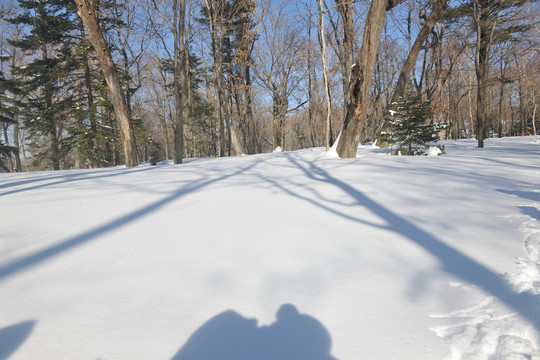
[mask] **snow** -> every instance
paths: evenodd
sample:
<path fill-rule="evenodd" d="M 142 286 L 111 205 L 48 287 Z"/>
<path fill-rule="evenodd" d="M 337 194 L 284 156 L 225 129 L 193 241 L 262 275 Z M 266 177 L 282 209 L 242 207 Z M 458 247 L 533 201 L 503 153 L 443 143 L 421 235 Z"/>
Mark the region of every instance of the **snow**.
<path fill-rule="evenodd" d="M 435 146 L 430 146 L 428 152 L 427 151 L 427 156 L 438 156 L 442 154 L 442 150 L 439 148 Z"/>
<path fill-rule="evenodd" d="M 0 359 L 240 359 L 540 359 L 540 271 L 540 137 L 488 139 L 483 149 L 477 149 L 474 139 L 445 143 L 446 155 L 430 157 L 386 156 L 385 150 L 372 146 L 360 146 L 357 159 L 329 158 L 323 149 L 210 159 L 189 159 L 182 164 L 0 175 Z"/>

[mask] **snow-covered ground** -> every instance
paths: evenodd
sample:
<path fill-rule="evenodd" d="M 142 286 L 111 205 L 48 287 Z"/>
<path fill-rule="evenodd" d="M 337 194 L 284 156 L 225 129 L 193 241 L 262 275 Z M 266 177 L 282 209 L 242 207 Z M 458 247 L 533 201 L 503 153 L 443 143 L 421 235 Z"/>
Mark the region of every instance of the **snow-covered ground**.
<path fill-rule="evenodd" d="M 438 157 L 393 157 L 374 147 L 360 147 L 357 160 L 332 159 L 321 149 L 228 158 L 188 160 L 181 166 L 168 165 L 0 175 L 0 359 L 110 360 L 127 359 L 225 360 L 380 359 L 540 359 L 540 137 L 487 139 L 485 149 L 477 149 L 474 140 L 446 142 L 446 154 Z"/>

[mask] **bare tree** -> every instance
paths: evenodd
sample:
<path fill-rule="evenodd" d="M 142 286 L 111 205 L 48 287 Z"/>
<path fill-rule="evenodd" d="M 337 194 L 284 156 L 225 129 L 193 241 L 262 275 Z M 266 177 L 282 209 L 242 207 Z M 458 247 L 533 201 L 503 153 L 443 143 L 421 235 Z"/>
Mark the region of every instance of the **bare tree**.
<path fill-rule="evenodd" d="M 292 19 L 287 17 L 285 6 L 267 13 L 266 21 L 261 24 L 263 38 L 258 42 L 255 72 L 259 82 L 270 94 L 272 99 L 273 133 L 273 149 L 284 148 L 284 124 L 287 113 L 297 109 L 308 101 L 301 102 L 293 108 L 289 108 L 290 97 L 298 88 L 304 74 L 302 63 L 304 51 L 304 40 L 301 36 L 301 31 L 295 28 L 292 23 Z"/>

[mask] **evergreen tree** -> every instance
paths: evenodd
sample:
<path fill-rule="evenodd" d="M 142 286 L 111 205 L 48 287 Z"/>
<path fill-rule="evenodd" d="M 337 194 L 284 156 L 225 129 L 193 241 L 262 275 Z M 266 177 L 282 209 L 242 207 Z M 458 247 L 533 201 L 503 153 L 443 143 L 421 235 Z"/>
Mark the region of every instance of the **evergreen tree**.
<path fill-rule="evenodd" d="M 13 110 L 11 98 L 6 93 L 11 85 L 9 81 L 5 79 L 4 75 L 0 70 L 0 123 L 4 129 L 10 124 L 14 122 L 13 117 Z M 0 171 L 9 171 L 8 163 L 12 155 L 17 150 L 12 146 L 10 146 L 4 143 L 0 137 Z"/>
<path fill-rule="evenodd" d="M 424 154 L 427 148 L 437 142 L 438 138 L 438 131 L 446 127 L 446 124 L 431 124 L 427 122 L 432 118 L 432 108 L 429 101 L 422 101 L 422 94 L 408 93 L 395 104 L 397 111 L 391 111 L 390 116 L 385 119 L 384 127 L 391 130 L 380 134 L 380 138 L 388 143 L 397 145 L 397 151 L 406 154 L 413 155 L 420 155 Z"/>
<path fill-rule="evenodd" d="M 22 10 L 22 14 L 8 20 L 13 23 L 24 24 L 28 26 L 28 33 L 20 40 L 11 42 L 23 51 L 35 54 L 32 61 L 21 68 L 15 69 L 19 76 L 24 79 L 21 88 L 26 96 L 26 119 L 24 126 L 30 136 L 32 149 L 36 151 L 34 162 L 36 165 L 45 159 L 53 169 L 60 169 L 61 165 L 66 163 L 66 157 L 74 145 L 73 131 L 74 125 L 70 110 L 75 108 L 73 94 L 73 72 L 78 67 L 74 50 L 76 48 L 75 39 L 65 35 L 77 27 L 73 13 L 73 6 L 70 1 L 62 0 L 43 1 L 39 0 L 19 0 L 19 4 Z"/>

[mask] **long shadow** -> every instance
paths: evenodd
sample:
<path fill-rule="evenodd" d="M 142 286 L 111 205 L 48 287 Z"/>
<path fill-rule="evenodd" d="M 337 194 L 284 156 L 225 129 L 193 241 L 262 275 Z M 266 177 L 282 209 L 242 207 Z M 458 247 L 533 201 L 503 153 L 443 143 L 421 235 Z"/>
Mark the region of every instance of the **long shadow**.
<path fill-rule="evenodd" d="M 530 206 L 518 206 L 517 208 L 525 215 L 537 220 L 540 221 L 540 212 L 537 208 Z"/>
<path fill-rule="evenodd" d="M 330 354 L 331 346 L 331 338 L 325 327 L 313 317 L 299 313 L 294 305 L 286 304 L 281 306 L 277 313 L 277 321 L 270 326 L 258 327 L 256 319 L 247 319 L 233 311 L 227 311 L 215 316 L 195 331 L 185 344 L 174 356 L 171 360 L 316 360 L 335 360 Z"/>
<path fill-rule="evenodd" d="M 337 187 L 356 200 L 357 204 L 364 207 L 385 221 L 387 224 L 379 227 L 401 235 L 420 246 L 439 260 L 445 271 L 469 283 L 477 286 L 500 300 L 523 317 L 531 322 L 536 329 L 540 332 L 540 314 L 536 313 L 540 307 L 540 296 L 536 296 L 529 293 L 516 293 L 512 291 L 510 285 L 500 276 L 474 260 L 451 247 L 427 232 L 419 228 L 410 222 L 387 209 L 350 185 L 333 177 L 324 170 L 312 163 L 308 163 L 309 169 L 292 157 L 288 157 L 289 161 L 294 164 L 311 180 L 332 185 Z M 335 210 L 329 209 L 328 210 L 336 214 Z M 351 219 L 348 215 L 346 218 Z"/>
<path fill-rule="evenodd" d="M 106 171 L 90 172 L 86 173 L 62 175 L 31 180 L 7 184 L 0 186 L 0 188 L 23 185 L 29 183 L 40 182 L 60 178 L 63 180 L 56 181 L 49 183 L 36 185 L 19 189 L 16 189 L 0 193 L 0 196 L 4 196 L 52 186 L 62 184 L 78 181 L 112 177 L 152 170 L 159 167 L 154 166 L 150 166 L 148 167 L 144 167 L 133 169 L 117 169 L 117 171 L 111 171 L 113 170 Z M 90 176 L 83 176 L 85 175 L 92 175 Z M 107 174 L 101 174 L 105 172 Z"/>
<path fill-rule="evenodd" d="M 186 195 L 201 189 L 207 186 L 241 174 L 255 167 L 260 162 L 253 162 L 253 163 L 231 174 L 226 174 L 216 178 L 212 178 L 181 188 L 164 198 L 151 204 L 106 223 L 103 225 L 62 241 L 57 244 L 18 260 L 0 267 L 0 281 L 14 274 L 43 262 L 66 251 L 95 239 L 105 234 L 129 224 Z"/>
<path fill-rule="evenodd" d="M 25 341 L 31 333 L 37 321 L 27 321 L 0 329 L 0 359 L 8 359 Z"/>
<path fill-rule="evenodd" d="M 536 192 L 528 191 L 530 192 L 523 191 L 511 190 L 497 189 L 496 191 L 510 195 L 514 195 L 520 197 L 524 199 L 540 202 L 540 192 Z"/>

